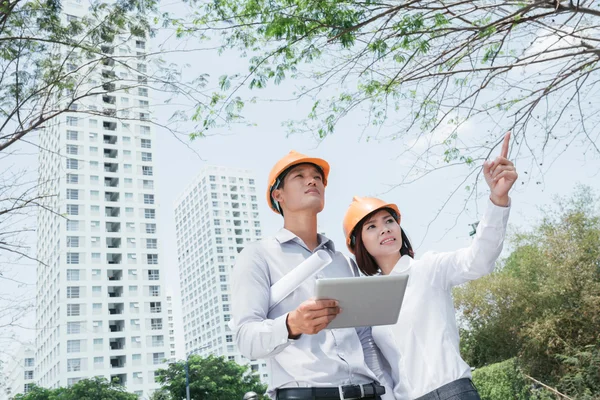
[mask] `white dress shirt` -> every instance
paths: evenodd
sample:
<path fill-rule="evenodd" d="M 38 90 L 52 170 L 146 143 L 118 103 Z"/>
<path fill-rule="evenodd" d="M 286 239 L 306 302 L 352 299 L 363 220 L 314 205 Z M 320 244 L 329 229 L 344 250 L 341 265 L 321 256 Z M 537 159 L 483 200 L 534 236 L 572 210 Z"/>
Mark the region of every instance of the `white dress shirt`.
<path fill-rule="evenodd" d="M 370 328 L 324 330 L 315 335 L 302 334 L 297 340 L 288 339 L 286 320 L 288 313 L 294 310 L 303 302 L 314 296 L 315 280 L 321 278 L 346 277 L 357 275 L 347 258 L 335 250 L 333 242 L 319 234 L 319 245 L 313 252 L 322 249 L 328 252 L 333 261 L 314 277 L 307 280 L 290 295 L 269 311 L 270 287 L 312 254 L 301 239 L 286 229 L 282 229 L 273 237 L 268 237 L 249 245 L 240 253 L 233 271 L 232 288 L 232 312 L 235 323 L 236 342 L 241 354 L 250 359 L 261 359 L 270 358 L 271 369 L 268 395 L 274 398 L 276 388 L 299 387 L 324 387 L 370 383 L 377 380 L 376 375 L 366 366 L 365 357 L 370 357 L 378 350 L 374 347 Z M 391 386 L 385 389 L 391 395 Z"/>
<path fill-rule="evenodd" d="M 426 252 L 420 260 L 414 260 L 408 256 L 403 256 L 394 268 L 392 274 L 410 274 L 406 292 L 397 324 L 392 326 L 372 327 L 372 337 L 392 370 L 390 374 L 394 382 L 394 395 L 396 400 L 415 399 L 450 382 L 463 378 L 471 378 L 470 368 L 461 358 L 459 346 L 459 336 L 451 292 L 454 286 L 479 278 L 492 272 L 503 247 L 510 207 L 499 207 L 490 202 L 477 228 L 477 232 L 470 246 L 453 252 L 442 253 Z"/>

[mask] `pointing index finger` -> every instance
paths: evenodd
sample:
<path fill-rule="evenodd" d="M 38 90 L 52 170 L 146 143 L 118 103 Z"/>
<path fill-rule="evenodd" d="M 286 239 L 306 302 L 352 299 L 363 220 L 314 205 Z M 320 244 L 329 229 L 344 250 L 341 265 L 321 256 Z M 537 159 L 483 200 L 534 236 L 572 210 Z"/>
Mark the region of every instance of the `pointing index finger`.
<path fill-rule="evenodd" d="M 511 134 L 510 130 L 509 132 L 507 132 L 504 138 L 503 145 L 502 143 L 501 157 L 508 158 L 509 145 Z"/>

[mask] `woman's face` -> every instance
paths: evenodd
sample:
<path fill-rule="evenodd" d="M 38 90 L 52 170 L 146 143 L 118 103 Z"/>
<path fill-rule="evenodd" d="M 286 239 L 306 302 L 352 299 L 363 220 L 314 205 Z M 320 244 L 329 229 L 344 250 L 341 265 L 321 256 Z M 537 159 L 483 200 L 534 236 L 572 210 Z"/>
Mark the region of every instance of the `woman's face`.
<path fill-rule="evenodd" d="M 400 226 L 392 216 L 388 210 L 381 210 L 371 215 L 364 223 L 361 230 L 363 244 L 370 255 L 376 259 L 383 256 L 388 256 L 395 253 L 398 254 L 402 246 L 402 239 Z"/>

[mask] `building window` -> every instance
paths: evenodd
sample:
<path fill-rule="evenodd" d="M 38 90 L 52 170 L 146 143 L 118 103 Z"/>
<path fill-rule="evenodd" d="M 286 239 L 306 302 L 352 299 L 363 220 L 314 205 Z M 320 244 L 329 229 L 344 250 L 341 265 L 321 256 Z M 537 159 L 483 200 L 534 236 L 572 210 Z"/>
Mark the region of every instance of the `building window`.
<path fill-rule="evenodd" d="M 150 302 L 150 312 L 153 313 L 160 313 L 161 311 L 161 302 Z"/>
<path fill-rule="evenodd" d="M 142 159 L 142 161 L 152 161 L 152 153 L 147 152 L 143 152 L 141 153 Z"/>
<path fill-rule="evenodd" d="M 79 264 L 79 253 L 67 253 L 67 264 Z"/>
<path fill-rule="evenodd" d="M 71 248 L 75 248 L 79 247 L 79 237 L 77 236 L 67 236 L 67 247 Z"/>
<path fill-rule="evenodd" d="M 143 148 L 150 149 L 151 147 L 151 140 L 149 139 L 141 139 L 141 147 Z"/>
<path fill-rule="evenodd" d="M 81 327 L 80 322 L 67 322 L 67 334 L 80 334 L 81 332 Z"/>
<path fill-rule="evenodd" d="M 159 270 L 148 270 L 148 280 L 159 280 Z"/>
<path fill-rule="evenodd" d="M 75 220 L 68 220 L 66 224 L 67 231 L 78 231 L 79 229 L 79 221 Z"/>
<path fill-rule="evenodd" d="M 148 234 L 152 234 L 156 233 L 156 224 L 152 224 L 154 223 L 150 224 L 146 224 L 146 233 Z"/>
<path fill-rule="evenodd" d="M 73 299 L 74 298 L 79 298 L 80 296 L 80 287 L 76 286 L 78 287 L 67 287 L 67 298 Z"/>
<path fill-rule="evenodd" d="M 33 371 L 24 371 L 24 378 L 25 380 L 29 380 L 33 379 Z"/>
<path fill-rule="evenodd" d="M 146 248 L 149 249 L 157 249 L 157 239 L 146 239 Z"/>
<path fill-rule="evenodd" d="M 74 184 L 78 184 L 79 182 L 79 176 L 78 174 L 74 174 L 68 173 L 66 177 L 66 179 L 67 183 Z"/>
<path fill-rule="evenodd" d="M 77 131 L 67 130 L 66 135 L 67 133 L 67 140 L 71 140 L 76 141 L 78 140 L 78 133 Z"/>
<path fill-rule="evenodd" d="M 143 175 L 148 176 L 153 176 L 153 167 L 149 166 L 142 166 L 142 169 Z"/>
<path fill-rule="evenodd" d="M 152 194 L 144 194 L 144 204 L 154 204 L 154 195 Z"/>
<path fill-rule="evenodd" d="M 67 281 L 79 281 L 80 279 L 80 270 L 78 269 L 67 269 Z"/>
<path fill-rule="evenodd" d="M 81 360 L 79 359 L 68 359 L 67 362 L 67 370 L 68 372 L 79 371 L 81 370 Z"/>
<path fill-rule="evenodd" d="M 80 348 L 81 348 L 80 344 L 80 340 L 68 340 L 67 343 L 67 353 L 71 353 L 80 352 Z"/>
<path fill-rule="evenodd" d="M 67 144 L 66 149 L 67 154 L 74 155 L 78 155 L 78 147 L 77 145 Z"/>
<path fill-rule="evenodd" d="M 165 358 L 164 353 L 162 352 L 160 353 L 153 353 L 153 364 L 161 364 Z"/>
<path fill-rule="evenodd" d="M 80 314 L 80 304 L 67 304 L 67 316 L 79 316 Z"/>
<path fill-rule="evenodd" d="M 158 254 L 147 254 L 147 264 L 154 265 L 158 264 Z"/>
<path fill-rule="evenodd" d="M 144 218 L 147 219 L 155 219 L 155 210 L 153 209 L 144 209 Z"/>
<path fill-rule="evenodd" d="M 78 168 L 78 160 L 76 159 L 72 159 L 68 158 L 67 161 L 66 168 L 68 169 L 72 169 L 77 170 Z"/>
<path fill-rule="evenodd" d="M 150 296 L 155 297 L 161 296 L 160 295 L 160 286 L 156 285 L 152 285 L 150 286 L 149 287 L 149 292 Z"/>
<path fill-rule="evenodd" d="M 162 318 L 152 318 L 151 321 L 151 329 L 154 330 L 158 330 L 162 329 Z"/>
<path fill-rule="evenodd" d="M 67 204 L 66 210 L 68 215 L 79 215 L 79 205 L 71 204 Z"/>
<path fill-rule="evenodd" d="M 79 190 L 75 189 L 67 189 L 66 191 L 66 195 L 67 199 L 74 200 L 78 200 L 79 198 L 78 193 L 79 195 Z"/>
<path fill-rule="evenodd" d="M 26 368 L 30 367 L 34 367 L 34 358 L 25 358 L 24 363 L 24 367 Z"/>

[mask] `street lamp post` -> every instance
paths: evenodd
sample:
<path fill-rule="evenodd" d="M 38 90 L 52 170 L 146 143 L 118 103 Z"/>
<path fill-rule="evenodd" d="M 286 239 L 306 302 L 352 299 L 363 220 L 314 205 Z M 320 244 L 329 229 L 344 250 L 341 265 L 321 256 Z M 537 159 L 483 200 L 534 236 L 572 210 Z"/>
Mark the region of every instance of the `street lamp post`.
<path fill-rule="evenodd" d="M 194 354 L 201 350 L 203 350 L 210 347 L 211 346 L 206 345 L 196 349 L 195 349 L 189 352 L 186 358 L 185 365 L 186 386 L 186 400 L 191 400 L 190 395 L 189 376 L 189 359 L 190 355 Z"/>

